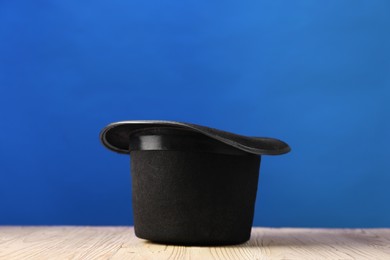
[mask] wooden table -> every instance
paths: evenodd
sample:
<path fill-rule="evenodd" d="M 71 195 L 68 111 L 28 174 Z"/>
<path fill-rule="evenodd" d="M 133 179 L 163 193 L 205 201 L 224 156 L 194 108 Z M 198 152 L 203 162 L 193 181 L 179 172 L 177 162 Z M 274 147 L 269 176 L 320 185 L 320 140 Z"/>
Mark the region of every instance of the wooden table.
<path fill-rule="evenodd" d="M 0 259 L 12 260 L 17 259 L 203 259 L 321 259 L 390 259 L 390 229 L 335 229 L 253 228 L 251 240 L 242 245 L 218 247 L 198 247 L 170 246 L 155 244 L 136 238 L 131 227 L 71 227 L 67 226 L 39 227 L 19 227 L 5 226 L 0 228 Z"/>

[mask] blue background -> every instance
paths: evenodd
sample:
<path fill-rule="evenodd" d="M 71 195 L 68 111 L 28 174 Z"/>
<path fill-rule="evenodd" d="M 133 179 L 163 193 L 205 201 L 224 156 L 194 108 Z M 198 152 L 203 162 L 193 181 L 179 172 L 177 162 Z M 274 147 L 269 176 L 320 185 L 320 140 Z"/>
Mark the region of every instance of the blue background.
<path fill-rule="evenodd" d="M 101 145 L 98 138 L 99 131 L 107 124 L 115 121 L 137 119 L 166 119 L 193 122 L 243 134 L 276 137 L 288 142 L 294 150 L 286 156 L 263 157 L 254 224 L 263 226 L 344 227 L 390 227 L 389 151 L 390 141 L 390 30 L 390 1 L 124 1 L 5 1 L 0 1 L 0 161 L 0 224 L 19 224 L 128 225 L 132 223 L 129 157 L 110 152 Z"/>

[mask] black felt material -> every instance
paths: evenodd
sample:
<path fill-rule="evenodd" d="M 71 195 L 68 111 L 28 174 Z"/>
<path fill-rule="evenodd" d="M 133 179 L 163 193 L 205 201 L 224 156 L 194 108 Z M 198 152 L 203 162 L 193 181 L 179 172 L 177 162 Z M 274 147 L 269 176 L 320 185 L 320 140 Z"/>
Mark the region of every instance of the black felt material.
<path fill-rule="evenodd" d="M 107 148 L 120 153 L 130 153 L 131 161 L 132 189 L 135 233 L 138 237 L 156 242 L 168 244 L 197 245 L 223 245 L 243 243 L 249 239 L 252 225 L 257 188 L 261 155 L 266 154 L 275 155 L 289 152 L 290 148 L 287 144 L 279 140 L 271 138 L 248 137 L 198 125 L 169 121 L 124 121 L 111 124 L 103 129 L 100 136 L 102 142 Z"/>
<path fill-rule="evenodd" d="M 138 237 L 161 243 L 172 244 L 197 245 L 221 245 L 243 243 L 249 239 L 252 225 L 259 173 L 260 157 L 252 154 L 242 155 L 232 155 L 212 153 L 184 151 L 131 151 L 131 167 L 135 232 Z"/>

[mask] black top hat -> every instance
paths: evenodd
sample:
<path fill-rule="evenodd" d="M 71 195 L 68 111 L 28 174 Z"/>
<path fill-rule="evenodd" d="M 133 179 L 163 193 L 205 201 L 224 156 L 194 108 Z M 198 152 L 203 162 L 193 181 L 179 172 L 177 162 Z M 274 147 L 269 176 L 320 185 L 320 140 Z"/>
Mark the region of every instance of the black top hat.
<path fill-rule="evenodd" d="M 258 137 L 247 137 L 199 125 L 170 121 L 156 121 L 124 121 L 111 124 L 102 130 L 100 136 L 102 142 L 107 148 L 120 153 L 130 154 L 131 160 L 131 165 L 134 223 L 135 232 L 138 237 L 161 243 L 172 244 L 199 245 L 221 245 L 242 243 L 248 240 L 250 236 L 253 219 L 260 163 L 260 155 L 276 155 L 289 152 L 290 148 L 287 144 L 277 139 Z"/>

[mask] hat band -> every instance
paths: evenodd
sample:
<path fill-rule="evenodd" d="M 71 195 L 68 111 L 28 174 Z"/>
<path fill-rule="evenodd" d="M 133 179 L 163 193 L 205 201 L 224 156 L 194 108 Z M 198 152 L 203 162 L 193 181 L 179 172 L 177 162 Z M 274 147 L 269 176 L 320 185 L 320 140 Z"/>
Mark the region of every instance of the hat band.
<path fill-rule="evenodd" d="M 214 153 L 234 155 L 240 155 L 253 156 L 253 154 L 248 153 L 223 143 L 210 138 L 198 135 L 152 135 L 148 134 L 142 135 L 136 134 L 138 135 L 131 135 L 129 139 L 129 151 L 153 151 L 157 150 L 170 151 L 186 151 L 199 152 Z"/>

